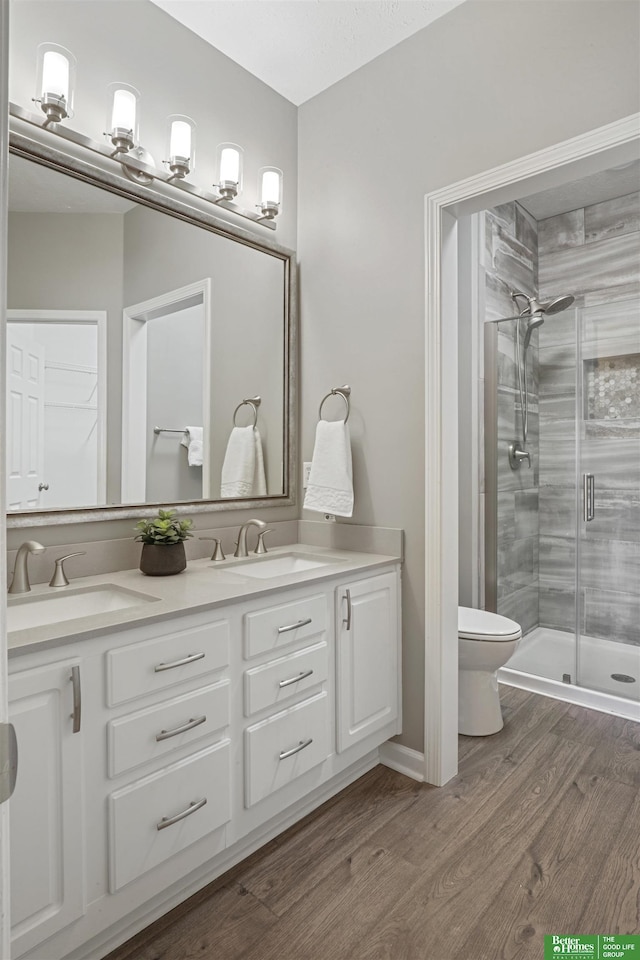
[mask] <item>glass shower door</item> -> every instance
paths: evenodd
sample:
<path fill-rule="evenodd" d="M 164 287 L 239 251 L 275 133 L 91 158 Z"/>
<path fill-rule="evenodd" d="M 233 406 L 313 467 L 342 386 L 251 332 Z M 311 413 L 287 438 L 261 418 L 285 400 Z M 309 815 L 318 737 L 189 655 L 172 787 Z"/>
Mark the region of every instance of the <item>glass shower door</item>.
<path fill-rule="evenodd" d="M 578 467 L 577 565 L 576 664 L 577 683 L 581 686 L 632 699 L 640 698 L 640 304 L 637 298 L 583 307 L 578 313 L 578 396 L 577 411 Z"/>

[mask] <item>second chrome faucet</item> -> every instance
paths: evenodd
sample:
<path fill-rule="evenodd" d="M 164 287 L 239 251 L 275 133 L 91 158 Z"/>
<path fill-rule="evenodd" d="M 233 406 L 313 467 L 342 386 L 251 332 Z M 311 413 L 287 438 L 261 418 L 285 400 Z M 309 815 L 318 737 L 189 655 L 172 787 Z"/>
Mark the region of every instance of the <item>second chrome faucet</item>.
<path fill-rule="evenodd" d="M 265 522 L 252 518 L 245 522 L 240 528 L 234 557 L 239 558 L 244 558 L 248 557 L 247 541 L 247 534 L 250 527 L 256 527 L 258 531 L 258 538 L 256 547 L 253 553 L 260 554 L 267 553 L 267 549 L 264 543 L 264 537 L 270 530 Z"/>

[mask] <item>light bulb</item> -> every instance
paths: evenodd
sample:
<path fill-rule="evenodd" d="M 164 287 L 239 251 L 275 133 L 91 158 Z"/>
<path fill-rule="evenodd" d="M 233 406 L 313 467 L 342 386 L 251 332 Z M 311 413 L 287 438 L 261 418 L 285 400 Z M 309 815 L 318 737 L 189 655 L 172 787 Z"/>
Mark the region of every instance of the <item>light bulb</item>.
<path fill-rule="evenodd" d="M 122 128 L 131 130 L 135 127 L 136 107 L 136 100 L 135 96 L 132 92 L 125 89 L 119 89 L 114 92 L 111 126 L 112 130 L 116 128 Z"/>
<path fill-rule="evenodd" d="M 43 63 L 42 92 L 43 97 L 49 94 L 53 94 L 64 100 L 67 100 L 69 89 L 69 61 L 63 54 L 54 50 L 49 50 L 44 54 Z"/>
<path fill-rule="evenodd" d="M 231 200 L 241 192 L 242 186 L 242 162 L 243 150 L 235 144 L 225 143 L 218 146 L 218 181 L 217 186 L 221 198 Z"/>
<path fill-rule="evenodd" d="M 265 167 L 260 170 L 259 175 L 259 193 L 260 201 L 259 205 L 263 218 L 271 220 L 278 215 L 282 197 L 282 180 L 283 176 L 282 171 L 277 168 L 271 167 Z"/>
<path fill-rule="evenodd" d="M 195 124 L 189 117 L 178 115 L 168 117 L 168 148 L 169 158 L 166 162 L 175 178 L 184 178 L 194 167 L 195 141 Z"/>

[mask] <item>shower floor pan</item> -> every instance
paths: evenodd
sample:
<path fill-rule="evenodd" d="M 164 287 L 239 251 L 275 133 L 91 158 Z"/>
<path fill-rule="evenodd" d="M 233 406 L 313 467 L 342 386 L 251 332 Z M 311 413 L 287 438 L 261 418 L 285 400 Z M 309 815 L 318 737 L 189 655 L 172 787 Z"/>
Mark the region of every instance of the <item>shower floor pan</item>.
<path fill-rule="evenodd" d="M 538 626 L 527 634 L 506 667 L 499 670 L 499 681 L 612 713 L 640 721 L 640 646 L 585 636 L 580 637 L 580 677 L 575 677 L 575 637 L 571 633 Z M 611 676 L 634 678 L 631 683 Z M 571 683 L 562 682 L 565 675 L 571 676 Z"/>

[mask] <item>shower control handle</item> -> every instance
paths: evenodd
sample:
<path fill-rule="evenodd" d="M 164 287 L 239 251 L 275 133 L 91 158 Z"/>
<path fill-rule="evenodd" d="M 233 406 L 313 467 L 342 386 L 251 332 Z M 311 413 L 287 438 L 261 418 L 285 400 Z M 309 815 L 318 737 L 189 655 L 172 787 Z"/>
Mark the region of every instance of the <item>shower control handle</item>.
<path fill-rule="evenodd" d="M 508 446 L 509 463 L 512 470 L 516 470 L 520 469 L 521 464 L 525 459 L 527 462 L 530 469 L 531 467 L 531 461 L 530 452 L 525 449 L 522 449 L 521 444 L 517 441 L 512 441 Z"/>
<path fill-rule="evenodd" d="M 595 479 L 594 474 L 588 473 L 583 474 L 583 518 L 585 522 L 593 521 L 595 515 Z"/>

